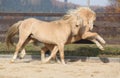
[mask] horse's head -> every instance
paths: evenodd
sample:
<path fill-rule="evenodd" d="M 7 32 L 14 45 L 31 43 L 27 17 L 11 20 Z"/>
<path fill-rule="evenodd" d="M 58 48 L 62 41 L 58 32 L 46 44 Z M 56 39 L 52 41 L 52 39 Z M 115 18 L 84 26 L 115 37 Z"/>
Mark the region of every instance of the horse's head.
<path fill-rule="evenodd" d="M 68 23 L 70 26 L 73 37 L 74 36 L 78 34 L 79 30 L 82 25 L 80 24 L 82 24 L 82 20 L 79 15 L 73 13 L 69 13 L 65 15 L 64 15 L 63 19 L 68 21 Z"/>
<path fill-rule="evenodd" d="M 71 22 L 72 34 L 73 36 L 78 35 L 79 29 L 80 31 L 80 27 L 82 27 L 82 25 L 83 21 L 79 15 L 73 15 L 73 20 L 71 21 L 72 23 Z"/>
<path fill-rule="evenodd" d="M 89 30 L 92 30 L 93 28 L 94 22 L 96 19 L 96 13 L 89 8 L 87 7 L 81 7 L 77 9 L 76 12 L 76 13 L 80 15 L 80 16 L 83 20 L 83 26 L 89 27 Z"/>

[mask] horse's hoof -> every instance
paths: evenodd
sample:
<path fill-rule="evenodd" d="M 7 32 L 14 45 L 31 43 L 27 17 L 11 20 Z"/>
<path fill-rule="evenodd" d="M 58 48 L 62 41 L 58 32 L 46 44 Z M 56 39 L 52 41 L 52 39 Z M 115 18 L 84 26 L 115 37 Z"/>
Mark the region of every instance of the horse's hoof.
<path fill-rule="evenodd" d="M 57 60 L 57 63 L 60 64 L 61 63 L 60 60 Z"/>
<path fill-rule="evenodd" d="M 64 65 L 66 65 L 66 63 L 64 62 L 61 63 Z"/>
<path fill-rule="evenodd" d="M 23 59 L 25 57 L 18 56 L 19 59 Z"/>
<path fill-rule="evenodd" d="M 55 60 L 51 60 L 50 63 L 53 64 L 57 62 Z"/>
<path fill-rule="evenodd" d="M 19 57 L 19 59 L 24 59 L 21 57 Z"/>
<path fill-rule="evenodd" d="M 64 65 L 68 65 L 66 63 L 62 63 Z"/>
<path fill-rule="evenodd" d="M 49 62 L 42 61 L 41 63 L 43 64 L 47 64 Z"/>
<path fill-rule="evenodd" d="M 106 49 L 102 48 L 100 49 L 103 51 Z"/>
<path fill-rule="evenodd" d="M 13 60 L 11 60 L 10 63 L 15 63 L 15 61 Z"/>
<path fill-rule="evenodd" d="M 47 60 L 42 61 L 43 64 L 46 64 L 50 62 Z"/>
<path fill-rule="evenodd" d="M 24 58 L 26 54 L 21 54 L 23 53 L 19 54 L 18 58 L 21 59 L 23 59 Z"/>

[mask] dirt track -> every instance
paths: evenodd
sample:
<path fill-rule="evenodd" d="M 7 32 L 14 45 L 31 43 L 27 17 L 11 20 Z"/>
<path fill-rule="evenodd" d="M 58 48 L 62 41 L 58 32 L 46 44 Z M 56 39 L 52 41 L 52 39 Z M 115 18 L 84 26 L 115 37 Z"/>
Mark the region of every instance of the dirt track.
<path fill-rule="evenodd" d="M 87 62 L 82 62 L 78 61 L 72 62 L 68 62 L 67 65 L 57 64 L 58 63 L 50 64 L 40 64 L 42 63 L 38 60 L 32 60 L 28 59 L 20 60 L 16 60 L 16 63 L 12 64 L 9 63 L 9 60 L 11 59 L 5 59 L 7 58 L 1 59 L 0 57 L 0 78 L 120 78 L 120 63 L 103 63 Z"/>

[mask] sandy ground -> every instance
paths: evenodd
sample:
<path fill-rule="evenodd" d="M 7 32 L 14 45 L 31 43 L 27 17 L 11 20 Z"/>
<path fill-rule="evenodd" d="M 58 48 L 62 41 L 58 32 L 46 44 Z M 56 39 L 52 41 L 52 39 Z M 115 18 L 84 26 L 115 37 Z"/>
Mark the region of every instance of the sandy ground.
<path fill-rule="evenodd" d="M 2 59 L 0 57 L 0 78 L 120 78 L 120 63 L 106 63 L 98 62 L 100 63 L 90 62 L 82 62 L 80 61 L 68 62 L 67 65 L 57 64 L 58 63 L 48 64 L 41 64 L 40 60 L 33 60 L 29 59 L 19 60 L 15 60 L 17 61 L 13 64 L 9 63 L 10 59 L 6 58 Z"/>

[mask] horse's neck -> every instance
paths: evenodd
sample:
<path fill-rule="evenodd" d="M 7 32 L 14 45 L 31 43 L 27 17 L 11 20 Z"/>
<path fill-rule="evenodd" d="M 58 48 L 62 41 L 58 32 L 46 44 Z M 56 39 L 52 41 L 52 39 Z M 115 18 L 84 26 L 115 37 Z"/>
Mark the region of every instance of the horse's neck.
<path fill-rule="evenodd" d="M 68 20 L 62 20 L 63 21 L 63 24 L 64 24 L 63 27 L 67 28 L 69 31 L 71 36 L 72 31 L 72 28 L 71 25 L 72 25 Z M 65 26 L 64 25 L 65 25 Z"/>
<path fill-rule="evenodd" d="M 71 36 L 72 32 L 72 30 L 70 24 L 65 20 L 60 20 L 58 21 L 57 21 L 60 26 L 65 34 L 69 37 L 68 38 Z"/>

